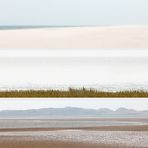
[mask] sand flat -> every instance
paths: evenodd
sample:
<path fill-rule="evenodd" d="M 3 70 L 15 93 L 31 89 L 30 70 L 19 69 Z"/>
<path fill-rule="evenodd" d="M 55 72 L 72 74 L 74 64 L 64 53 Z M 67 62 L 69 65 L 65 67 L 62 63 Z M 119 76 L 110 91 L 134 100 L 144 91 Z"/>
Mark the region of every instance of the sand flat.
<path fill-rule="evenodd" d="M 31 141 L 28 139 L 29 140 L 25 141 L 24 140 L 19 138 L 19 139 L 10 138 L 10 136 L 7 140 L 7 138 L 1 138 L 0 141 L 0 146 L 4 148 L 99 148 L 97 147 L 102 148 L 124 148 L 124 146 L 117 146 L 114 144 L 115 145 L 101 144 L 97 145 L 95 144 L 91 144 L 72 142 L 68 142 L 52 141 Z M 136 148 L 135 146 L 134 148 Z"/>
<path fill-rule="evenodd" d="M 68 142 L 72 142 L 89 144 L 102 145 L 102 144 L 113 145 L 117 145 L 129 147 L 147 147 L 148 143 L 148 132 L 144 132 L 124 131 L 94 131 L 76 130 L 62 130 L 58 131 L 39 131 L 25 132 L 27 131 L 21 132 L 0 132 L 0 137 L 6 140 L 11 138 L 14 141 L 18 140 L 19 141 L 20 139 L 27 142 L 28 140 L 31 141 L 44 141 L 51 142 L 49 141 Z"/>
<path fill-rule="evenodd" d="M 30 132 L 33 128 L 34 130 L 34 131 L 38 130 L 48 131 L 52 129 L 78 129 L 97 130 L 108 130 L 112 131 L 116 130 L 120 131 L 148 131 L 148 119 L 146 118 L 136 118 L 130 119 L 124 118 L 120 119 L 116 118 L 99 118 L 95 117 L 91 118 L 84 117 L 78 118 L 79 117 L 63 118 L 63 119 L 59 117 L 57 119 L 53 117 L 53 119 L 31 119 L 31 116 L 30 119 L 0 119 L 0 131 L 5 131 L 9 130 L 14 131 L 13 129 L 17 130 L 18 131 L 22 131 L 22 129 L 28 129 Z"/>
<path fill-rule="evenodd" d="M 36 48 L 57 49 L 61 48 L 65 49 L 72 48 L 105 48 L 148 48 L 148 26 L 115 26 L 111 27 L 74 27 L 52 28 L 43 28 L 27 29 L 5 30 L 0 30 L 0 48 Z"/>
<path fill-rule="evenodd" d="M 19 129 L 0 129 L 0 145 L 7 148 L 11 147 L 12 148 L 26 147 L 47 148 L 45 147 L 52 148 L 64 148 L 68 147 L 75 148 L 84 148 L 82 147 L 89 148 L 98 148 L 96 147 L 105 148 L 109 147 L 118 148 L 125 148 L 123 147 L 132 148 L 146 148 L 148 144 L 148 126 L 144 125 L 142 126 L 110 126 L 106 127 L 106 126 L 99 127 L 77 128 L 72 129 L 68 128 L 55 129 L 53 128 L 50 129 L 46 128 Z"/>
<path fill-rule="evenodd" d="M 144 132 L 148 132 L 148 125 L 134 125 L 132 126 L 106 126 L 90 127 L 83 127 L 67 128 L 0 128 L 0 132 L 22 132 L 29 131 L 27 132 L 40 131 L 54 131 L 69 130 L 78 130 L 93 131 L 131 131 Z"/>

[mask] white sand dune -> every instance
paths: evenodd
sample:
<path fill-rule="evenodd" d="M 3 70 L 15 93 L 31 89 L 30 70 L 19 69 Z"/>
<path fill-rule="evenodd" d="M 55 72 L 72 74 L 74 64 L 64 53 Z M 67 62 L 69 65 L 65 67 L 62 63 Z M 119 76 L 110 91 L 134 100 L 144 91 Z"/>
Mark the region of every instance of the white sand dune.
<path fill-rule="evenodd" d="M 109 48 L 148 48 L 148 26 L 123 26 L 117 27 L 113 26 L 115 27 L 73 27 L 53 28 L 27 29 L 5 30 L 0 30 L 0 48 L 45 48 L 50 49 L 50 48 L 54 49 L 59 48 Z"/>
<path fill-rule="evenodd" d="M 108 91 L 131 90 L 148 90 L 148 68 L 147 70 L 148 62 L 148 49 L 104 49 L 76 49 L 78 50 L 73 49 L 67 50 L 69 49 L 37 49 L 20 49 L 0 49 L 0 90 L 21 89 L 68 89 L 69 87 L 73 87 L 80 88 L 78 87 L 94 88 L 99 90 Z"/>

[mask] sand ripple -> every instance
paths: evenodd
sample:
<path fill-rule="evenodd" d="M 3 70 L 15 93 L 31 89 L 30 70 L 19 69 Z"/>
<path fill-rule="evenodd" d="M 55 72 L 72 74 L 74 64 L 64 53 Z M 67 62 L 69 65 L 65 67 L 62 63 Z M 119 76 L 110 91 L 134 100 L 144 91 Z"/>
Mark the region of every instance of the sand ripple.
<path fill-rule="evenodd" d="M 58 131 L 45 131 L 21 132 L 0 132 L 0 136 L 3 137 L 23 138 L 25 139 L 23 140 L 27 140 L 29 136 L 29 140 L 45 140 L 49 141 L 54 140 L 63 141 L 76 142 L 80 142 L 98 144 L 116 144 L 128 146 L 141 147 L 147 147 L 148 143 L 148 132 L 133 132 L 127 131 L 94 131 L 76 130 L 62 130 Z"/>

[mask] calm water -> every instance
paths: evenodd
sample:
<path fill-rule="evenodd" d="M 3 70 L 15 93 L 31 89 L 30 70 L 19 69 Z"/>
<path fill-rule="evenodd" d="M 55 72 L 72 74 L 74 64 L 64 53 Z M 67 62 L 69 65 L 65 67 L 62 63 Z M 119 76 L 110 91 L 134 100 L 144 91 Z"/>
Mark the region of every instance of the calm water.
<path fill-rule="evenodd" d="M 148 125 L 148 120 L 140 121 L 133 120 L 128 121 L 128 120 L 123 121 L 117 120 L 108 120 L 86 119 L 61 119 L 43 120 L 39 120 L 35 119 L 29 120 L 25 119 L 23 120 L 16 119 L 18 120 L 10 119 L 12 120 L 2 120 L 1 118 L 0 123 L 0 128 L 59 128 L 67 128 L 84 127 L 89 127 L 106 126 L 111 126 L 134 125 Z"/>

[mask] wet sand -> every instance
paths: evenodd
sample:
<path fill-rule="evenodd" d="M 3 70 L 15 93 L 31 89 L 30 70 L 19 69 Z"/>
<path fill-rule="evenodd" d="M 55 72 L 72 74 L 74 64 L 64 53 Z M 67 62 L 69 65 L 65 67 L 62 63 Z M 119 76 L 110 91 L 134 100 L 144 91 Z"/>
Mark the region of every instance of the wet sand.
<path fill-rule="evenodd" d="M 148 118 L 103 118 L 91 117 L 93 118 L 87 117 L 72 117 L 62 118 L 64 117 L 59 118 L 53 117 L 54 118 L 40 119 L 16 119 L 0 119 L 0 131 L 4 130 L 19 130 L 21 131 L 23 129 L 33 131 L 31 130 L 37 131 L 41 130 L 45 131 L 48 130 L 71 129 L 86 129 L 97 130 L 95 129 L 102 130 L 127 130 L 125 129 L 130 130 L 147 130 L 148 120 Z"/>
<path fill-rule="evenodd" d="M 64 48 L 62 49 L 77 48 L 82 48 L 86 49 L 91 48 L 97 48 L 95 49 L 102 48 L 148 48 L 148 26 L 115 26 L 105 27 L 101 26 L 103 27 L 82 27 L 52 28 L 28 29 L 0 30 L 0 48 L 10 48 L 8 49 L 17 48 L 21 49 L 24 48 L 33 48 L 37 49 L 38 48 L 55 49 L 59 49 Z"/>
<path fill-rule="evenodd" d="M 36 128 L 26 129 L 0 129 L 0 145 L 4 148 L 11 148 L 15 147 L 16 148 L 21 147 L 34 148 L 32 147 L 41 148 L 47 148 L 45 147 L 52 148 L 68 148 L 66 147 L 75 148 L 97 148 L 97 147 L 101 148 L 105 148 L 109 147 L 113 148 L 121 148 L 126 147 L 126 148 L 130 147 L 139 148 L 146 148 L 148 144 L 148 126 L 144 125 L 142 126 L 115 126 L 95 127 L 81 128 L 69 129 L 64 128 L 58 129 L 42 128 L 34 129 Z"/>
<path fill-rule="evenodd" d="M 74 128 L 6 128 L 0 129 L 0 132 L 18 132 L 25 131 L 23 132 L 27 131 L 31 132 L 32 131 L 53 131 L 68 130 L 79 130 L 94 131 L 135 131 L 148 132 L 148 125 L 136 125 L 134 126 L 106 126 L 90 127 L 85 127 L 81 128 L 83 127 L 77 128 L 78 127 Z"/>
<path fill-rule="evenodd" d="M 10 138 L 8 139 L 1 139 L 0 142 L 0 146 L 3 148 L 124 148 L 124 146 L 113 145 L 103 144 L 95 145 L 97 144 L 89 144 L 73 142 L 67 142 L 51 141 L 31 141 L 27 140 L 29 141 L 19 140 L 13 140 L 15 139 L 11 140 Z"/>

